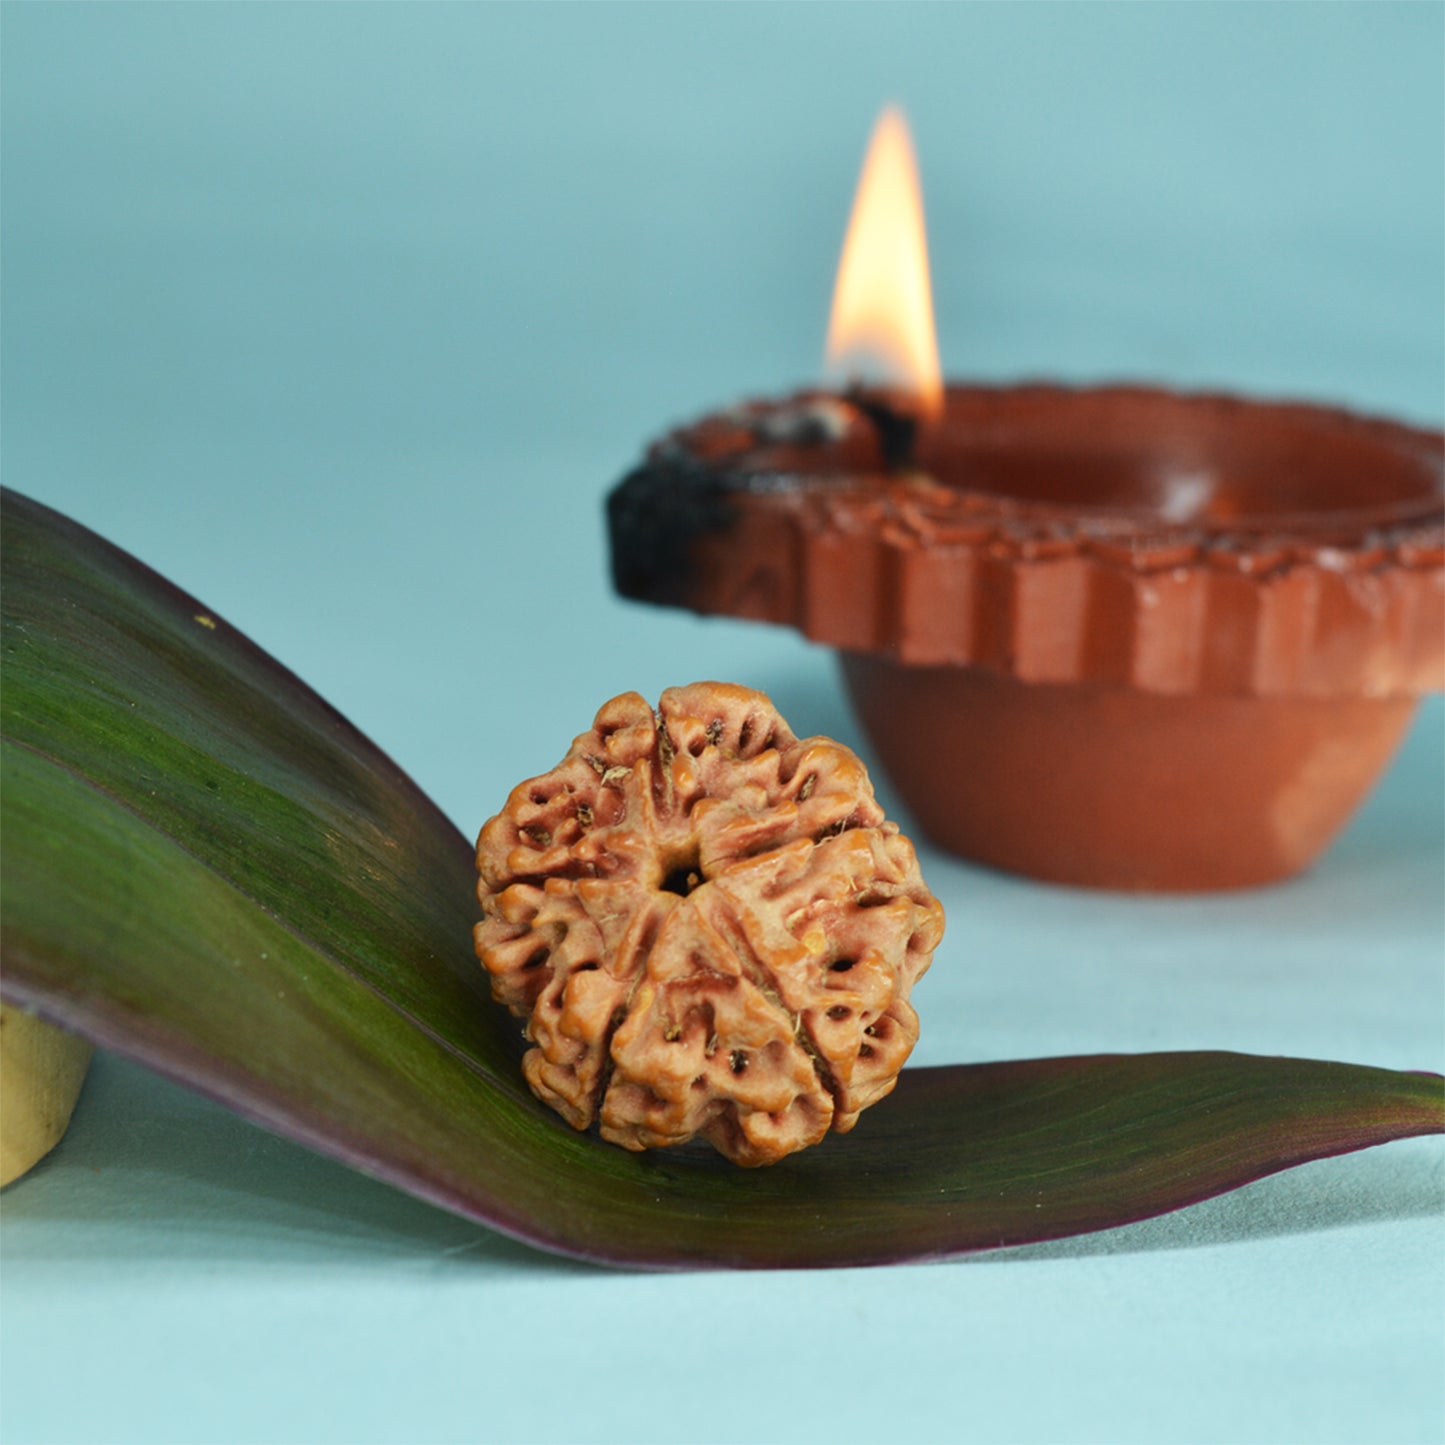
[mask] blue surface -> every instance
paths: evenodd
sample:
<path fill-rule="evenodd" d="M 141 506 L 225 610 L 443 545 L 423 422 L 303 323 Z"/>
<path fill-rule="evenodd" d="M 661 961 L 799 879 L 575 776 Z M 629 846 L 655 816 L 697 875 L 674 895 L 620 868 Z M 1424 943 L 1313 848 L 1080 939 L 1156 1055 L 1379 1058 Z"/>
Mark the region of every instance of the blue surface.
<path fill-rule="evenodd" d="M 718 675 L 770 689 L 796 728 L 859 740 L 827 655 L 782 632 L 621 605 L 605 584 L 599 498 L 652 434 L 690 414 L 817 376 L 832 270 L 868 125 L 889 97 L 910 110 L 924 172 L 944 368 L 955 376 L 1135 377 L 1331 399 L 1440 426 L 1445 407 L 1445 12 L 1439 5 L 554 7 L 10 6 L 3 10 L 4 479 L 131 548 L 281 657 L 397 757 L 470 835 L 517 779 L 551 765 L 608 695 Z M 1445 1436 L 1445 1165 L 1438 1139 L 1318 1163 L 1165 1219 L 1081 1240 L 936 1266 L 836 1273 L 637 1277 L 550 1261 L 304 1153 L 115 1059 L 99 1060 L 62 1149 L 4 1197 L 0 1431 L 6 1441 L 1437 1441 Z M 1218 1047 L 1445 1068 L 1443 709 L 1434 701 L 1363 815 L 1310 877 L 1263 893 L 1190 900 L 1112 898 L 1002 879 L 923 847 L 924 871 L 950 911 L 949 938 L 919 992 L 922 1062 L 1111 1050 Z"/>

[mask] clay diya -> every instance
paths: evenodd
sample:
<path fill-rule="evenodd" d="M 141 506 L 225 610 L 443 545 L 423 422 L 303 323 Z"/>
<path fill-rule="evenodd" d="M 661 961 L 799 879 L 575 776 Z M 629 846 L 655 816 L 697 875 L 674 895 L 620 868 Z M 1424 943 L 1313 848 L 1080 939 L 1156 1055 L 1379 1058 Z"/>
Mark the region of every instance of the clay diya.
<path fill-rule="evenodd" d="M 1407 729 L 1420 693 L 1445 686 L 1445 438 L 1439 433 L 1329 408 L 1137 387 L 950 386 L 939 416 L 919 427 L 888 395 L 813 393 L 737 406 L 659 440 L 608 500 L 615 587 L 628 598 L 789 625 L 841 651 L 843 676 L 878 756 L 926 834 L 971 859 L 1042 879 L 1108 888 L 1202 890 L 1264 884 L 1304 869 L 1334 837 L 1382 771 Z"/>
<path fill-rule="evenodd" d="M 627 597 L 797 626 L 808 638 L 837 647 L 854 704 L 884 764 L 922 828 L 939 843 L 982 862 L 1052 881 L 1118 888 L 1201 890 L 1260 884 L 1303 869 L 1333 837 L 1376 779 L 1406 730 L 1420 693 L 1445 684 L 1445 439 L 1436 433 L 1327 408 L 1135 387 L 944 386 L 934 333 L 920 183 L 904 117 L 890 107 L 873 130 L 839 266 L 826 353 L 833 369 L 880 363 L 892 389 L 805 393 L 713 415 L 658 442 L 609 499 L 615 585 Z"/>

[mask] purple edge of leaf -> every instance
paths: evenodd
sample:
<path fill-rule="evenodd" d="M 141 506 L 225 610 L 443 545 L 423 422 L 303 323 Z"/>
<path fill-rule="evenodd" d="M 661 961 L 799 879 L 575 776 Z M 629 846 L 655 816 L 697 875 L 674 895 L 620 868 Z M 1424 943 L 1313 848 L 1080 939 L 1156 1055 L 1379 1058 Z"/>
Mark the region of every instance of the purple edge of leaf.
<path fill-rule="evenodd" d="M 1405 1138 L 1445 1133 L 1445 1116 L 1430 1124 L 1378 1130 L 1335 1147 L 1312 1150 L 1260 1167 L 1174 1203 L 1128 1210 L 1106 1223 L 1083 1228 L 1048 1228 L 1020 1237 L 950 1248 L 880 1252 L 865 1256 L 845 1252 L 794 1266 L 745 1257 L 679 1258 L 645 1253 L 627 1254 L 578 1248 L 530 1227 L 526 1218 L 499 1205 L 482 1209 L 469 1196 L 423 1174 L 379 1160 L 371 1148 L 348 1141 L 331 1127 L 308 1118 L 303 1109 L 268 1110 L 245 1084 L 229 1087 L 227 1079 L 187 1073 L 186 1061 L 210 1062 L 204 1051 L 150 1041 L 146 1028 L 122 1025 L 105 1008 L 89 1009 L 82 1003 L 71 1008 L 5 980 L 0 986 L 0 996 L 90 1040 L 95 1045 L 133 1061 L 268 1130 L 405 1193 L 547 1254 L 597 1266 L 667 1272 L 721 1269 L 869 1267 L 948 1260 L 988 1251 L 1088 1235 L 1162 1216 L 1234 1191 L 1258 1180 L 1308 1162 L 1337 1156 Z M 972 1066 L 933 1066 L 911 1072 L 942 1074 Z M 1411 1076 L 1445 1078 L 1429 1070 L 1408 1070 Z"/>

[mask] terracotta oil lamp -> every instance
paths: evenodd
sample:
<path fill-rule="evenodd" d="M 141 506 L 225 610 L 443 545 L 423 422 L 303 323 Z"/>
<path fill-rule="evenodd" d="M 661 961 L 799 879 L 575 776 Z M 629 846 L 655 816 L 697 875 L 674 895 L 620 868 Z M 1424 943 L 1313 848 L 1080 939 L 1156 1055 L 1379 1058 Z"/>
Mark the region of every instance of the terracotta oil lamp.
<path fill-rule="evenodd" d="M 1130 386 L 943 386 L 929 376 L 931 316 L 916 360 L 898 357 L 907 385 L 747 403 L 663 438 L 608 499 L 615 583 L 626 597 L 796 626 L 809 638 L 838 648 L 852 701 L 884 766 L 924 831 L 938 843 L 985 864 L 1055 882 L 1124 889 L 1211 890 L 1260 884 L 1292 875 L 1317 858 L 1371 788 L 1405 734 L 1421 693 L 1445 687 L 1445 436 L 1328 407 Z M 867 167 L 840 273 L 835 330 L 869 185 Z M 892 295 L 874 311 L 917 311 L 917 294 Z M 867 317 L 852 324 L 867 348 L 882 347 Z"/>

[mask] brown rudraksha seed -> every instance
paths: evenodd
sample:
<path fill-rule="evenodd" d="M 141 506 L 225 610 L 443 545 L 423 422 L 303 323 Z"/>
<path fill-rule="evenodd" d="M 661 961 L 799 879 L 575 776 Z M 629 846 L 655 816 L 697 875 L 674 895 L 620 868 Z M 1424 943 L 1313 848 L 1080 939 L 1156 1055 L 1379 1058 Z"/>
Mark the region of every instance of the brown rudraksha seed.
<path fill-rule="evenodd" d="M 599 1120 L 602 1137 L 634 1151 L 704 1138 L 739 1165 L 764 1165 L 854 1125 L 860 1111 L 890 1092 L 919 1032 L 909 993 L 943 934 L 943 910 L 922 881 L 913 848 L 880 811 L 863 765 L 849 749 L 827 738 L 796 739 L 765 694 L 734 685 L 701 683 L 665 691 L 655 711 L 635 692 L 608 701 L 557 768 L 514 789 L 503 812 L 483 827 L 476 851 L 483 919 L 474 940 L 498 1000 L 527 1021 L 526 1077 L 535 1094 L 580 1130 Z"/>

